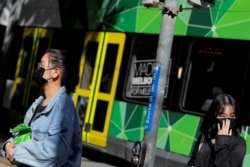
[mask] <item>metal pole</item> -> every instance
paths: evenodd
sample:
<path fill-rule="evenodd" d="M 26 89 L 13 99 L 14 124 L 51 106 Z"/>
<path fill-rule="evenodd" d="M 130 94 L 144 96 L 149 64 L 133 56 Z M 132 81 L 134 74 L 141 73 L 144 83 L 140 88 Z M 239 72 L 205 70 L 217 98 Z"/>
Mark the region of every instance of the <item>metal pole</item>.
<path fill-rule="evenodd" d="M 170 69 L 170 58 L 173 39 L 176 16 L 178 12 L 178 0 L 165 0 L 164 5 L 162 21 L 158 44 L 156 59 L 157 65 L 155 71 L 154 79 L 152 87 L 150 100 L 145 129 L 144 140 L 146 144 L 146 152 L 144 164 L 144 167 L 154 167 L 154 160 L 156 148 L 156 142 L 158 131 L 164 96 L 165 86 L 168 81 L 167 75 Z"/>

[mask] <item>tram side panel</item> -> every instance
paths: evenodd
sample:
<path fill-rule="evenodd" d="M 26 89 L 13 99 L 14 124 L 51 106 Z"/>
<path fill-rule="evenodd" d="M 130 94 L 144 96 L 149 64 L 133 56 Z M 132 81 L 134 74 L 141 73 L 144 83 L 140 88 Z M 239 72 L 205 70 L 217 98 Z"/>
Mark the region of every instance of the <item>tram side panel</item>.
<path fill-rule="evenodd" d="M 112 114 L 109 135 L 113 138 L 118 139 L 125 149 L 120 152 L 116 150 L 116 155 L 123 157 L 129 157 L 128 153 L 130 148 L 126 146 L 126 143 L 132 143 L 136 141 L 143 141 L 145 123 L 150 91 L 150 78 L 152 78 L 152 74 L 155 64 L 158 36 L 156 35 L 149 35 L 127 34 L 127 40 L 125 48 L 125 55 L 123 59 L 123 63 L 121 70 L 122 76 L 120 76 L 118 90 L 123 90 L 117 92 Z M 177 83 L 179 81 L 171 75 L 169 93 L 165 95 L 166 99 L 164 100 L 163 109 L 161 115 L 161 119 L 157 144 L 158 151 L 162 150 L 165 154 L 157 155 L 160 161 L 166 163 L 172 163 L 176 165 L 182 165 L 188 160 L 185 157 L 189 156 L 193 146 L 193 137 L 197 135 L 197 127 L 199 126 L 201 119 L 199 116 L 186 116 L 181 113 L 177 113 L 178 109 L 174 108 L 172 104 L 170 111 L 170 105 L 167 101 L 168 97 L 173 102 L 178 101 L 178 89 L 177 84 L 173 85 L 173 83 Z M 194 129 L 188 134 L 191 138 L 185 138 L 184 136 L 177 134 L 173 131 L 170 138 L 168 135 L 172 127 L 176 130 L 183 132 L 185 124 L 189 124 L 191 129 Z M 172 152 L 185 156 L 182 164 L 181 164 L 175 160 L 175 156 L 171 161 L 162 156 Z M 176 68 L 179 61 L 178 53 L 180 55 L 179 50 L 174 50 L 171 57 L 175 56 L 172 63 L 172 67 Z M 181 121 L 180 126 L 179 127 L 175 126 L 177 120 Z M 174 75 L 177 74 L 178 70 L 172 69 Z M 176 45 L 180 43 L 180 40 L 176 42 Z M 181 146 L 178 142 L 182 142 Z M 173 89 L 175 85 L 175 92 Z M 113 148 L 107 148 L 112 150 Z"/>
<path fill-rule="evenodd" d="M 249 119 L 247 95 L 249 94 L 249 81 L 248 77 L 249 71 L 249 42 L 245 41 L 196 38 L 192 37 L 174 37 L 174 41 L 171 56 L 172 61 L 171 66 L 170 81 L 168 85 L 168 91 L 166 91 L 157 139 L 156 163 L 170 164 L 178 166 L 185 164 L 191 154 L 196 140 L 199 134 L 199 127 L 204 115 L 200 110 L 201 102 L 207 97 L 209 97 L 209 89 L 215 85 L 222 85 L 225 92 L 234 95 L 242 108 L 243 116 L 243 134 L 249 146 L 249 133 L 248 129 L 249 123 Z M 104 138 L 103 143 L 96 147 L 103 149 L 110 154 L 126 159 L 130 162 L 130 152 L 134 141 L 143 141 L 146 116 L 148 108 L 151 81 L 153 69 L 155 65 L 158 37 L 157 35 L 127 33 L 121 63 L 121 67 L 117 67 L 119 71 L 118 82 L 114 100 L 111 100 L 113 105 L 110 118 L 104 119 L 107 125 L 109 125 L 107 134 L 94 133 L 95 144 L 98 144 L 98 134 Z M 73 77 L 70 84 L 73 91 L 77 94 L 76 82 L 80 83 L 81 63 L 82 50 L 84 52 L 83 42 L 86 37 L 84 32 L 74 31 L 72 36 L 78 36 L 74 42 L 70 31 L 53 29 L 53 33 L 44 33 L 52 30 L 50 29 L 40 30 L 26 29 L 23 34 L 26 40 L 20 49 L 19 55 L 23 55 L 30 47 L 29 53 L 33 59 L 31 68 L 35 67 L 38 57 L 34 58 L 32 55 L 40 55 L 45 50 L 46 46 L 62 49 L 70 51 L 72 58 L 69 63 L 71 70 L 70 77 Z M 17 109 L 19 104 L 24 99 L 31 99 L 34 95 L 33 87 L 32 81 L 28 84 L 20 71 L 22 64 L 26 67 L 25 62 L 21 63 L 24 57 L 20 56 L 17 61 L 17 75 L 14 79 L 17 85 L 32 86 L 27 89 L 16 89 L 15 93 L 27 94 L 29 92 L 33 94 L 28 94 L 30 98 L 18 98 L 18 102 L 12 101 L 14 105 L 12 109 Z M 106 94 L 101 93 L 93 89 L 93 94 L 88 94 L 88 91 L 80 90 L 80 94 L 88 97 L 94 99 L 94 95 L 98 98 L 105 100 Z M 108 49 L 109 46 L 118 46 L 106 39 L 104 34 L 104 43 L 107 48 L 108 55 L 102 54 L 107 57 L 115 51 Z M 96 83 L 101 82 L 102 73 L 96 73 Z M 85 129 L 87 132 L 91 125 L 87 123 Z M 93 35 L 90 39 L 99 42 Z M 102 107 L 95 106 L 95 109 L 102 110 Z M 87 140 L 82 143 L 91 146 Z M 102 91 L 104 85 L 100 84 L 100 91 Z M 230 82 L 233 79 L 239 82 L 234 83 Z M 24 104 L 29 104 L 30 100 L 26 100 Z M 99 72 L 105 71 L 106 67 L 102 66 L 103 69 Z M 34 34 L 40 32 L 39 38 Z M 106 62 L 103 58 L 98 62 Z M 12 118 L 17 116 L 12 112 Z M 244 164 L 249 161 L 246 157 Z M 93 103 L 94 106 L 102 103 Z M 98 57 L 102 57 L 101 51 Z M 213 69 L 208 67 L 215 65 Z M 86 139 L 90 133 L 86 133 Z M 250 154 L 248 149 L 246 155 Z M 114 38 L 119 44 L 120 41 Z M 26 43 L 30 38 L 31 42 Z M 98 68 L 98 64 L 93 64 Z M 182 158 L 181 162 L 177 161 Z M 38 42 L 34 45 L 34 41 Z M 94 131 L 97 125 L 95 124 Z"/>
<path fill-rule="evenodd" d="M 172 64 L 169 88 L 161 116 L 160 125 L 157 140 L 157 144 L 158 152 L 162 150 L 166 157 L 159 157 L 165 163 L 178 163 L 178 155 L 184 159 L 182 163 L 185 163 L 191 155 L 195 142 L 199 135 L 199 128 L 205 113 L 201 111 L 202 102 L 207 98 L 211 98 L 211 89 L 215 86 L 222 86 L 225 92 L 233 95 L 237 100 L 243 110 L 243 126 L 242 133 L 249 146 L 249 134 L 248 130 L 249 122 L 249 114 L 247 111 L 247 105 L 244 104 L 245 100 L 241 97 L 246 96 L 247 85 L 245 86 L 248 80 L 247 75 L 249 72 L 249 54 L 249 41 L 241 41 L 225 39 L 210 39 L 190 37 L 175 37 L 171 56 L 172 60 Z M 153 65 L 153 60 L 156 52 L 157 40 L 157 36 L 150 38 L 148 34 L 145 38 L 137 34 L 130 38 L 128 36 L 125 50 L 126 60 L 123 60 L 121 71 L 124 75 L 120 78 L 119 83 L 118 90 L 123 90 L 123 92 L 117 92 L 112 114 L 109 132 L 109 136 L 118 140 L 123 147 L 127 147 L 125 144 L 143 140 L 148 100 L 145 95 L 149 91 L 145 91 L 146 86 L 146 81 L 150 76 L 150 70 L 149 66 Z M 129 147 L 116 154 L 122 157 L 129 157 L 128 153 Z M 247 164 L 249 152 L 248 150 L 243 164 Z M 147 37 L 151 45 L 143 44 L 146 40 Z M 237 80 L 237 83 L 230 83 L 231 78 Z M 173 158 L 166 158 L 168 154 Z M 241 57 L 236 56 L 240 53 Z M 233 47 L 228 48 L 229 45 Z"/>

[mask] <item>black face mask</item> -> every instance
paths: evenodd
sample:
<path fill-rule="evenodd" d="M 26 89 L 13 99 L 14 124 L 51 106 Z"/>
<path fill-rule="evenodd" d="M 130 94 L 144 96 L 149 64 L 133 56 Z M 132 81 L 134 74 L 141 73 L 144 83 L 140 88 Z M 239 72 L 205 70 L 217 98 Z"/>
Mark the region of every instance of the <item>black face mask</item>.
<path fill-rule="evenodd" d="M 34 72 L 34 77 L 33 77 L 38 86 L 40 86 L 40 87 L 44 85 L 47 81 L 47 80 L 43 78 L 43 76 L 45 69 L 40 67 L 41 68 L 36 69 L 35 74 Z"/>
<path fill-rule="evenodd" d="M 236 130 L 237 124 L 236 123 L 236 119 L 232 118 L 219 118 L 221 119 L 217 119 L 217 123 L 221 124 L 220 125 L 221 128 L 223 124 L 223 120 L 224 121 L 227 119 L 231 120 L 230 121 L 230 129 L 235 130 Z"/>

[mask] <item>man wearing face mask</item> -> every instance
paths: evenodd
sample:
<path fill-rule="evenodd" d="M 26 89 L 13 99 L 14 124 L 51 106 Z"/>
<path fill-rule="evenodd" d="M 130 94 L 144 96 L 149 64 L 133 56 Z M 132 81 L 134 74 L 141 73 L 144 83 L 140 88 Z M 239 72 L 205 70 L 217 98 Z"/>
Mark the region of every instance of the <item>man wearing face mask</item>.
<path fill-rule="evenodd" d="M 227 94 L 220 94 L 214 98 L 209 109 L 207 114 L 205 117 L 201 126 L 201 130 L 202 134 L 199 139 L 194 151 L 193 155 L 188 164 L 188 166 L 201 167 L 241 167 L 243 164 L 243 160 L 245 155 L 246 149 L 246 143 L 244 139 L 240 136 L 241 126 L 240 111 L 238 106 L 234 98 Z"/>
<path fill-rule="evenodd" d="M 64 51 L 53 49 L 48 49 L 42 57 L 35 72 L 34 78 L 38 85 L 42 87 L 43 91 L 43 95 L 36 99 L 25 114 L 24 124 L 31 127 L 31 139 L 15 145 L 12 137 L 4 143 L 1 152 L 10 161 L 18 166 L 54 167 L 58 166 L 73 167 L 80 167 L 81 165 L 82 148 L 81 137 L 81 131 L 80 126 L 74 105 L 71 98 L 66 92 L 65 84 L 67 71 L 65 66 L 66 58 Z"/>

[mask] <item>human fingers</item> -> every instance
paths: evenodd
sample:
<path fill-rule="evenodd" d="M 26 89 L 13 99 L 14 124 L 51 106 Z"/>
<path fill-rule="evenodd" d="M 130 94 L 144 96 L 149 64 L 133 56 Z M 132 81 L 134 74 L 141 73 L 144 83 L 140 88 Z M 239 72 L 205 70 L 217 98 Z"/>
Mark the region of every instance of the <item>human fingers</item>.
<path fill-rule="evenodd" d="M 14 147 L 12 147 L 9 152 L 9 161 L 12 161 L 13 156 L 11 155 L 13 155 Z"/>
<path fill-rule="evenodd" d="M 218 123 L 217 126 L 218 132 L 221 128 L 220 123 Z"/>
<path fill-rule="evenodd" d="M 12 158 L 12 157 L 11 153 L 7 152 L 9 153 L 6 153 L 6 160 L 7 158 L 10 162 Z"/>
<path fill-rule="evenodd" d="M 229 130 L 229 134 L 231 137 L 232 133 L 232 129 Z"/>
<path fill-rule="evenodd" d="M 222 125 L 222 127 L 220 128 L 218 128 L 218 135 L 229 135 L 230 120 L 226 119 L 227 120 L 223 120 Z"/>
<path fill-rule="evenodd" d="M 225 124 L 225 129 L 226 127 L 229 131 L 230 125 L 230 119 L 226 119 Z"/>
<path fill-rule="evenodd" d="M 12 159 L 13 149 L 14 151 L 15 145 L 11 143 L 7 143 L 5 147 L 6 154 L 6 158 L 11 161 Z"/>

